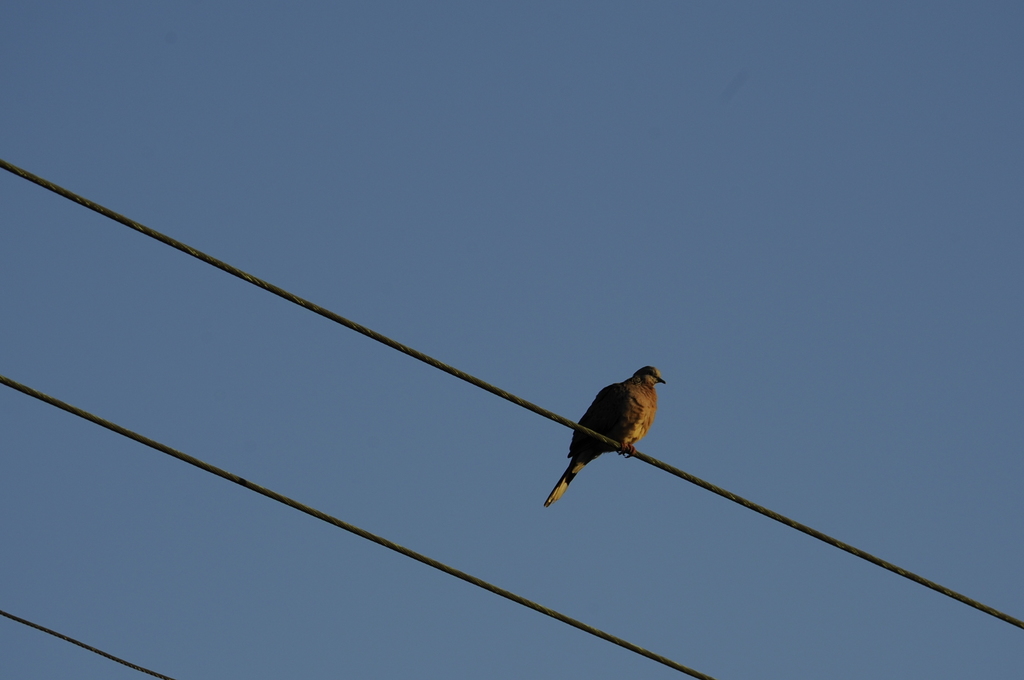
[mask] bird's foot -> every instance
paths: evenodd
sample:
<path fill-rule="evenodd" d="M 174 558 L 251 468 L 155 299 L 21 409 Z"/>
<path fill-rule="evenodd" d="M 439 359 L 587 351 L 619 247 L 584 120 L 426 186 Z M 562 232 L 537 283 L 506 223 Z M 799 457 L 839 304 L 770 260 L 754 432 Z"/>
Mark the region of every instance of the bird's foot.
<path fill-rule="evenodd" d="M 636 448 L 631 444 L 624 444 L 617 453 L 624 456 L 627 458 L 633 457 L 636 453 Z"/>

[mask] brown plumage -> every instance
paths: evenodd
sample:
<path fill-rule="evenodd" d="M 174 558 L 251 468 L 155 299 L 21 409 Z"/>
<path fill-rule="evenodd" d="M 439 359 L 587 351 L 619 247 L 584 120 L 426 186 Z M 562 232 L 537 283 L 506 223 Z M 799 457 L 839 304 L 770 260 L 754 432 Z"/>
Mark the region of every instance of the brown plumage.
<path fill-rule="evenodd" d="M 621 444 L 619 452 L 627 456 L 635 453 L 634 443 L 644 437 L 654 421 L 657 409 L 656 383 L 665 383 L 656 367 L 647 366 L 640 369 L 628 380 L 610 385 L 601 390 L 578 423 Z M 615 450 L 608 445 L 578 431 L 574 431 L 568 455 L 572 460 L 565 472 L 545 502 L 545 508 L 560 498 L 574 477 L 590 462 L 605 452 Z"/>

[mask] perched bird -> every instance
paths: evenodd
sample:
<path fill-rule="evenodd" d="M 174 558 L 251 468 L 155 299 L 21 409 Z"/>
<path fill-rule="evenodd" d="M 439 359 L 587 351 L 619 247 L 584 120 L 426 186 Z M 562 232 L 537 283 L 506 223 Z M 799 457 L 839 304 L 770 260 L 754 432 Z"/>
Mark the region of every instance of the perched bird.
<path fill-rule="evenodd" d="M 578 423 L 621 444 L 620 453 L 627 456 L 635 454 L 634 443 L 643 438 L 653 423 L 657 409 L 657 394 L 655 388 L 656 383 L 665 383 L 656 367 L 646 366 L 636 371 L 631 378 L 623 382 L 610 385 L 601 390 Z M 546 508 L 561 497 L 574 477 L 590 462 L 605 452 L 613 451 L 613 447 L 575 430 L 569 449 L 570 464 L 544 504 Z"/>

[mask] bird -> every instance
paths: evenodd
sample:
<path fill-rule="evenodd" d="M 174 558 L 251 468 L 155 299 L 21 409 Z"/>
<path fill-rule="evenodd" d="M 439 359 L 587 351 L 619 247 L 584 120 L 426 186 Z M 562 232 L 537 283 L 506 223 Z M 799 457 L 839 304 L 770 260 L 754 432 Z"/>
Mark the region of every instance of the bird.
<path fill-rule="evenodd" d="M 657 409 L 657 394 L 655 388 L 656 383 L 666 383 L 658 369 L 652 366 L 645 366 L 634 373 L 632 377 L 622 382 L 609 385 L 601 390 L 580 420 L 579 424 L 620 443 L 619 453 L 628 457 L 637 453 L 634 444 L 645 436 L 654 421 Z M 548 507 L 562 496 L 573 479 L 585 466 L 603 453 L 616 449 L 579 431 L 575 431 L 570 444 L 568 457 L 572 459 L 568 467 L 543 505 Z"/>

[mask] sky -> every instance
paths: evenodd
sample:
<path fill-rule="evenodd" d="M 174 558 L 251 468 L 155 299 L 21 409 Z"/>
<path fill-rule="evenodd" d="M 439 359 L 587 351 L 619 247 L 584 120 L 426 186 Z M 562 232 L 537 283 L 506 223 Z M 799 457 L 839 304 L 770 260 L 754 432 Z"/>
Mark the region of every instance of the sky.
<path fill-rule="evenodd" d="M 1018 618 L 1024 614 L 1024 5 L 1013 2 L 477 2 L 6 2 L 0 27 L 0 158 L 562 415 L 577 420 L 599 390 L 650 363 L 663 372 L 657 421 L 638 449 Z M 717 678 L 1020 678 L 1024 631 L 787 528 L 643 463 L 608 454 L 589 465 L 551 508 L 542 504 L 564 468 L 571 431 L 261 290 L 10 174 L 0 172 L 0 374 Z M 0 608 L 179 680 L 210 678 L 670 678 L 680 674 L 6 388 L 0 388 Z M 141 674 L 7 619 L 0 619 L 0 677 L 136 679 Z"/>

